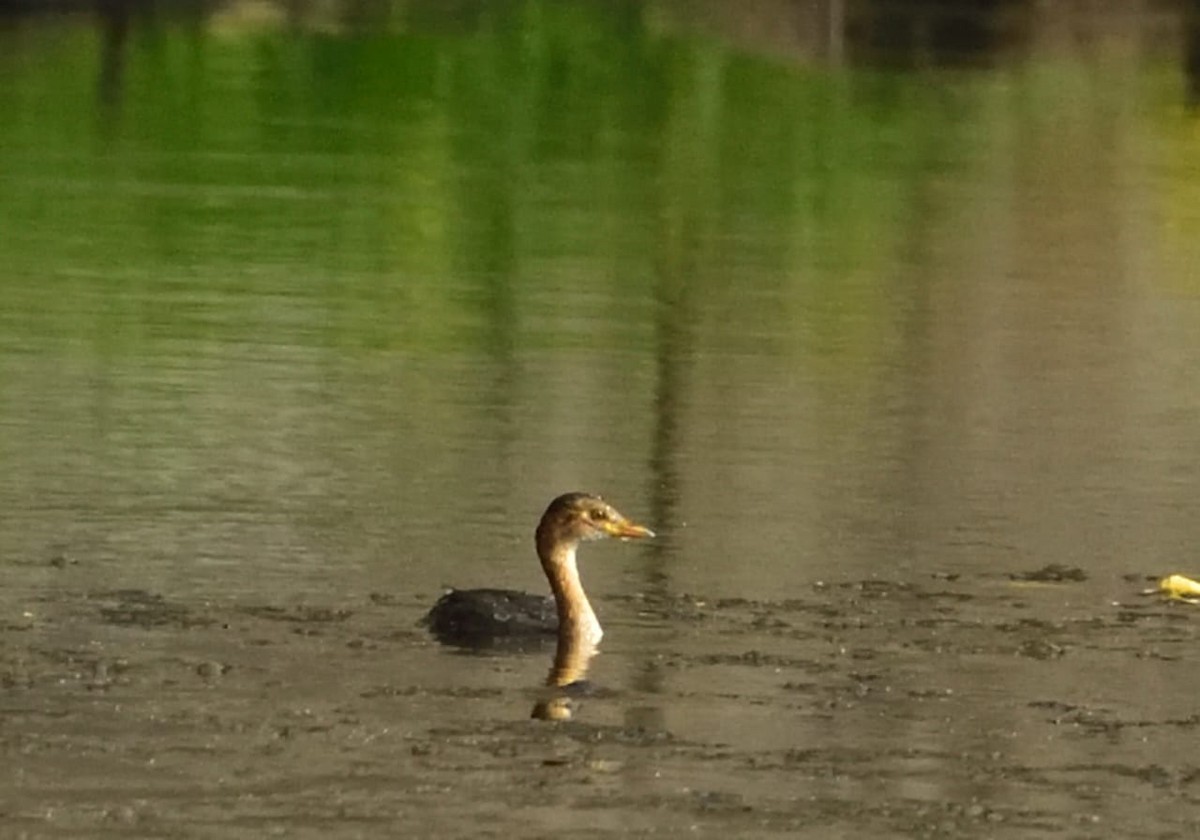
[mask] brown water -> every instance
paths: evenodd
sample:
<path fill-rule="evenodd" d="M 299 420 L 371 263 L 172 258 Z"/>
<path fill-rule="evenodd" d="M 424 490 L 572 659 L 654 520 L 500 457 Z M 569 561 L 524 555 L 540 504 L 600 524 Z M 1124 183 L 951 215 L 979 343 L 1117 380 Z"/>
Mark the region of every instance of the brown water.
<path fill-rule="evenodd" d="M 1200 369 L 1200 167 L 1186 75 L 1190 20 L 1169 4 L 1151 16 L 1008 6 L 991 17 L 941 17 L 920 4 L 877 18 L 868 5 L 823 3 L 824 19 L 780 3 L 794 40 L 763 10 L 534 2 L 517 5 L 293 8 L 230 3 L 181 17 L 112 3 L 107 14 L 8 15 L 0 39 L 0 501 L 0 749 L 0 835 L 19 837 L 745 836 L 864 837 L 1187 837 L 1200 826 L 1199 679 L 1186 651 L 1196 640 L 1200 608 L 1139 595 L 1164 573 L 1198 574 Z M 531 531 L 550 497 L 574 488 L 598 492 L 660 534 L 652 544 L 587 545 L 581 563 L 606 633 L 584 693 L 546 693 L 553 649 L 466 653 L 437 645 L 417 623 L 446 585 L 543 589 Z M 569 710 L 571 720 L 531 720 L 532 709 Z"/>

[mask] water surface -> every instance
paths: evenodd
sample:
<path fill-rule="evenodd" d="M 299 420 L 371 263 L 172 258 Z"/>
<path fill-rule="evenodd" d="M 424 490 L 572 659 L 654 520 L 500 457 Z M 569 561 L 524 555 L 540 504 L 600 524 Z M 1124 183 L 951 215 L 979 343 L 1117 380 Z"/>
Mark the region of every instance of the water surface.
<path fill-rule="evenodd" d="M 229 4 L 180 15 L 115 3 L 104 13 L 10 14 L 0 32 L 0 474 L 2 590 L 0 825 L 25 836 L 193 836 L 588 835 L 1153 837 L 1189 835 L 1197 827 L 1195 612 L 1138 595 L 1159 575 L 1196 569 L 1200 323 L 1198 175 L 1183 12 L 1137 17 L 1012 7 L 960 25 L 917 4 L 892 18 L 832 2 L 819 20 L 781 3 L 793 28 L 705 5 L 532 3 L 312 10 Z M 553 651 L 465 653 L 436 645 L 416 623 L 445 586 L 543 587 L 531 532 L 549 498 L 575 488 L 598 492 L 660 533 L 654 544 L 587 546 L 583 571 L 607 634 L 568 722 L 531 721 Z"/>

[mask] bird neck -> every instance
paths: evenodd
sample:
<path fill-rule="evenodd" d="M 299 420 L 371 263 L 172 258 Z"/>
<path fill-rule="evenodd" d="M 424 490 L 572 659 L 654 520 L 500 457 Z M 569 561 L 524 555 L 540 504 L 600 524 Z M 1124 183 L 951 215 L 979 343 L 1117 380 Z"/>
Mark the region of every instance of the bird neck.
<path fill-rule="evenodd" d="M 574 543 L 558 542 L 544 546 L 539 540 L 538 553 L 555 599 L 559 623 L 559 636 L 560 648 L 564 645 L 594 644 L 600 641 L 602 631 L 599 622 L 582 586 L 576 562 L 576 547 Z"/>

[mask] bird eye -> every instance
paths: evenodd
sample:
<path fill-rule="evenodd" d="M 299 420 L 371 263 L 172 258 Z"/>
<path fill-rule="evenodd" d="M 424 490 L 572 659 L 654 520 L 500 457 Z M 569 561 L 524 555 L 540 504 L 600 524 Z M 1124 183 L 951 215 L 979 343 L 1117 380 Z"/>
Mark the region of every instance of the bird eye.
<path fill-rule="evenodd" d="M 607 512 L 601 509 L 593 509 L 590 513 L 590 518 L 594 521 L 603 521 L 609 518 Z"/>

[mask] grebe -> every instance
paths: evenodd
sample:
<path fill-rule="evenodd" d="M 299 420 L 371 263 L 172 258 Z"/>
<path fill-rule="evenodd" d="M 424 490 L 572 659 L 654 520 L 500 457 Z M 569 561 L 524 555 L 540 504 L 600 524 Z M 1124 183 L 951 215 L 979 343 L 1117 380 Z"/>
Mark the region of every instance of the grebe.
<path fill-rule="evenodd" d="M 630 539 L 654 537 L 652 530 L 631 521 L 597 496 L 575 492 L 562 495 L 552 501 L 543 515 L 535 532 L 536 549 L 553 594 L 552 598 L 512 590 L 494 589 L 452 590 L 441 597 L 425 618 L 425 623 L 436 638 L 443 643 L 474 646 L 515 638 L 557 634 L 560 650 L 575 646 L 594 646 L 602 637 L 602 630 L 581 583 L 576 560 L 576 550 L 579 542 L 610 538 Z"/>

